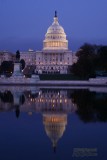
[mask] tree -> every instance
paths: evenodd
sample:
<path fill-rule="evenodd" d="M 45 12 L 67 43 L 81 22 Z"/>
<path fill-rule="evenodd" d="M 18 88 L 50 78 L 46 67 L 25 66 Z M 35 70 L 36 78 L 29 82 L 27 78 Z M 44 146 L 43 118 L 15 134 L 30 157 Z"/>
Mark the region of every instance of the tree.
<path fill-rule="evenodd" d="M 79 77 L 84 79 L 84 78 L 88 79 L 86 78 L 94 77 L 95 75 L 95 67 L 94 62 L 96 58 L 96 55 L 94 51 L 95 49 L 95 47 L 89 44 L 83 44 L 85 45 L 81 46 L 79 50 L 77 51 L 76 56 L 78 56 L 78 60 L 76 64 L 74 64 L 71 68 L 71 72 L 75 75 Z"/>
<path fill-rule="evenodd" d="M 2 67 L 0 65 L 0 74 L 2 74 Z"/>
<path fill-rule="evenodd" d="M 5 91 L 5 92 L 0 94 L 0 99 L 1 97 L 2 102 L 7 103 L 13 103 L 14 102 L 13 95 L 10 91 Z"/>
<path fill-rule="evenodd" d="M 22 69 L 22 71 L 25 67 L 25 63 L 24 59 L 21 59 L 20 61 Z"/>
<path fill-rule="evenodd" d="M 99 50 L 98 49 L 98 54 L 99 58 L 97 62 L 97 66 L 99 67 L 99 70 L 107 71 L 107 46 L 101 46 Z"/>
<path fill-rule="evenodd" d="M 3 61 L 1 65 L 1 72 L 7 76 L 11 76 L 13 72 L 14 68 L 14 66 L 13 61 Z"/>

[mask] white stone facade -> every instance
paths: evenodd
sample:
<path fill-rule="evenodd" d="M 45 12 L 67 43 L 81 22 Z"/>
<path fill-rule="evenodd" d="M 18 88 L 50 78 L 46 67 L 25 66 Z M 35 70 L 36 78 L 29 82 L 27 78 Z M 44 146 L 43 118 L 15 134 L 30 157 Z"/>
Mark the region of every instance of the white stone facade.
<path fill-rule="evenodd" d="M 36 51 L 28 51 L 26 52 L 20 52 L 20 59 L 24 59 L 27 67 L 28 64 L 29 65 L 36 65 L 37 64 L 36 61 Z"/>
<path fill-rule="evenodd" d="M 43 49 L 42 51 L 38 51 L 34 52 L 34 51 L 25 52 L 21 52 L 21 59 L 24 59 L 26 63 L 26 65 L 36 65 L 36 67 L 35 72 L 38 73 L 42 74 L 43 73 L 54 73 L 67 74 L 69 66 L 71 66 L 75 61 L 76 56 L 73 55 L 72 50 L 71 52 L 68 48 L 68 40 L 66 39 L 66 35 L 62 26 L 59 25 L 58 19 L 57 15 L 55 15 L 54 20 L 52 24 L 48 29 L 45 35 L 45 39 L 43 42 Z"/>
<path fill-rule="evenodd" d="M 45 51 L 41 52 L 36 52 L 37 65 L 36 70 L 37 72 L 42 73 L 59 73 L 64 74 L 62 73 L 67 73 L 68 66 L 73 64 L 72 53 L 69 51 Z"/>

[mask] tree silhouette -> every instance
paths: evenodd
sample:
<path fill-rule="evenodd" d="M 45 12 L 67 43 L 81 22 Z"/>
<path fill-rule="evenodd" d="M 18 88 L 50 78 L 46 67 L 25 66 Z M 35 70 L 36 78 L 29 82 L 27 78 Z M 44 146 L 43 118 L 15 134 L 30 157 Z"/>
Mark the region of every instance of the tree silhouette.
<path fill-rule="evenodd" d="M 22 71 L 25 67 L 25 63 L 24 59 L 21 59 L 20 61 L 22 69 Z"/>
<path fill-rule="evenodd" d="M 13 61 L 3 61 L 1 65 L 1 73 L 5 74 L 7 76 L 11 76 L 13 72 L 14 68 L 14 66 Z"/>
<path fill-rule="evenodd" d="M 87 79 L 91 77 L 95 77 L 95 71 L 96 69 L 95 62 L 97 58 L 96 51 L 96 47 L 95 45 L 85 44 L 84 45 L 80 47 L 81 48 L 77 51 L 76 55 L 78 58 L 78 59 L 77 63 L 72 65 L 71 70 L 71 71 L 74 75 L 79 76 L 79 77 L 85 79 L 83 78 Z"/>

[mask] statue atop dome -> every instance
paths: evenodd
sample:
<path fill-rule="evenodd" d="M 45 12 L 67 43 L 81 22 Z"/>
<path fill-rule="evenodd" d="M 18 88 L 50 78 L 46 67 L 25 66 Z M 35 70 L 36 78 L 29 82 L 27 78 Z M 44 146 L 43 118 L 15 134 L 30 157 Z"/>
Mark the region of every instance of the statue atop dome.
<path fill-rule="evenodd" d="M 57 17 L 57 11 L 55 11 L 55 17 Z"/>

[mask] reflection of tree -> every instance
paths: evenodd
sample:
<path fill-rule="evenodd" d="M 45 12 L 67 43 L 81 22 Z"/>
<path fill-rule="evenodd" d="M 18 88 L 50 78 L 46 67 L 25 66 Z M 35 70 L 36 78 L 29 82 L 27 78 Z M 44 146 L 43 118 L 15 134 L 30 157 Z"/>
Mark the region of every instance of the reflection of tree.
<path fill-rule="evenodd" d="M 97 108 L 96 112 L 97 111 L 98 120 L 103 121 L 107 121 L 107 94 L 103 94 L 99 96 L 102 96 L 100 97 L 96 100 L 95 107 L 96 110 Z"/>
<path fill-rule="evenodd" d="M 25 101 L 25 99 L 24 95 L 21 95 L 20 98 L 20 104 L 23 105 Z"/>
<path fill-rule="evenodd" d="M 101 94 L 93 92 L 89 92 L 88 90 L 78 90 L 74 91 L 71 95 L 72 98 L 74 103 L 76 103 L 78 108 L 77 113 L 79 115 L 80 119 L 84 121 L 84 122 L 88 122 L 93 121 L 93 122 L 98 121 L 107 121 L 107 94 Z"/>
<path fill-rule="evenodd" d="M 5 91 L 4 93 L 0 93 L 0 97 L 3 102 L 6 103 L 13 103 L 13 96 L 11 92 L 9 91 Z"/>

